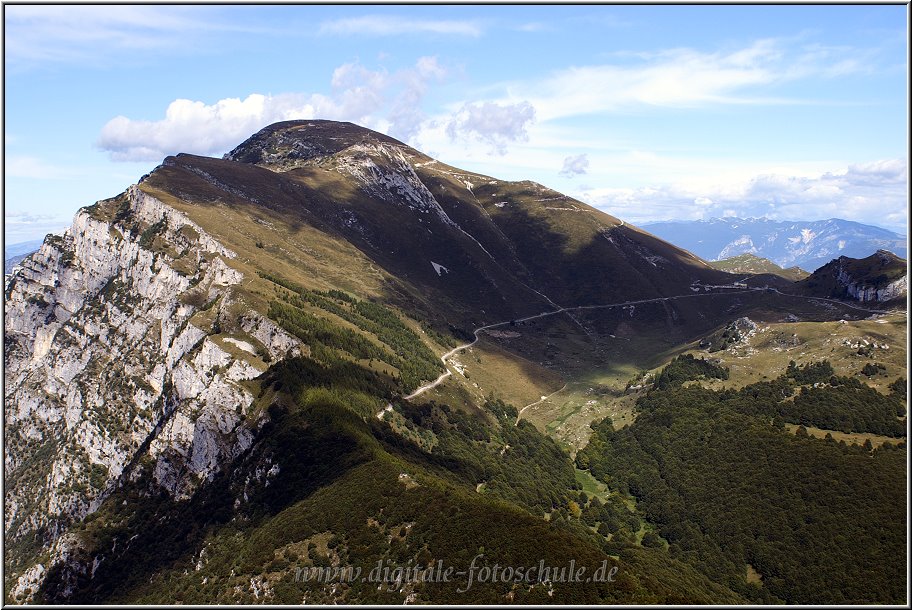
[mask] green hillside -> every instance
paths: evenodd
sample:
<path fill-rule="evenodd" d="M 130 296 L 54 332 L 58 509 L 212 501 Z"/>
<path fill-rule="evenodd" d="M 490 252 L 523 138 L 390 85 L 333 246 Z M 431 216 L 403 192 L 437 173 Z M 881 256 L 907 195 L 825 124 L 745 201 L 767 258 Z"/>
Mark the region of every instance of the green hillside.
<path fill-rule="evenodd" d="M 419 408 L 396 404 L 392 415 L 400 426 L 435 444 L 429 452 L 372 414 L 366 417 L 351 409 L 353 394 L 382 406 L 383 384 L 360 381 L 304 358 L 275 365 L 263 379 L 260 401 L 272 417 L 252 451 L 238 460 L 233 469 L 188 502 L 175 503 L 164 497 L 148 497 L 144 490 L 151 472 L 141 468 L 130 485 L 114 493 L 102 507 L 76 529 L 87 563 L 100 559 L 93 576 L 54 573 L 42 593 L 43 602 L 55 602 L 66 587 L 68 600 L 79 603 L 400 603 L 407 598 L 416 603 L 545 603 L 555 599 L 568 603 L 737 603 L 740 597 L 659 550 L 607 539 L 625 527 L 614 518 L 601 521 L 603 528 L 590 527 L 578 504 L 579 488 L 569 456 L 529 424 L 514 425 L 515 409 L 500 403 L 487 404 L 484 412 L 465 414 L 442 405 Z M 619 567 L 611 581 L 586 583 L 469 582 L 465 576 L 446 582 L 301 582 L 301 569 L 337 565 L 360 567 L 365 578 L 376 565 L 421 566 L 446 565 L 463 572 L 478 555 L 478 566 L 568 566 L 571 562 L 593 574 L 600 566 Z M 262 583 L 264 598 L 249 593 L 250 580 Z M 638 523 L 640 518 L 623 507 L 620 511 Z M 264 476 L 264 463 L 275 473 Z"/>
<path fill-rule="evenodd" d="M 769 274 L 776 275 L 793 282 L 809 277 L 810 273 L 796 266 L 785 269 L 768 259 L 747 253 L 721 260 L 708 262 L 712 267 L 726 272 L 738 274 Z"/>
<path fill-rule="evenodd" d="M 165 270 L 185 283 L 172 308 L 147 314 L 155 321 L 129 356 L 171 352 L 163 337 L 168 315 L 186 312 L 180 328 L 198 336 L 157 388 L 134 366 L 123 396 L 159 391 L 147 417 L 160 417 L 111 483 L 96 464 L 99 493 L 84 518 L 53 514 L 46 525 L 6 539 L 6 603 L 23 600 L 9 592 L 36 564 L 51 566 L 33 593 L 36 603 L 244 604 L 545 604 L 904 603 L 905 482 L 904 312 L 885 318 L 855 302 L 807 298 L 813 276 L 795 285 L 768 270 L 719 269 L 610 215 L 533 182 L 508 182 L 447 166 L 389 137 L 346 123 L 294 120 L 265 128 L 220 160 L 184 154 L 168 158 L 140 182 L 137 190 L 186 215 L 219 248 L 198 249 L 202 234 L 188 224 L 167 233 L 167 222 L 135 214 L 126 193 L 86 208 L 98 232 L 144 252 L 150 275 Z M 216 440 L 249 439 L 206 476 L 186 473 L 188 462 L 210 459 L 207 443 L 192 444 L 202 393 L 238 361 L 254 371 L 221 386 L 246 391 L 254 402 L 236 406 L 229 395 L 209 428 Z M 57 448 L 58 437 L 14 439 L 10 486 L 45 484 L 48 453 Z M 88 305 L 97 315 L 89 326 L 129 336 L 126 301 L 156 298 L 128 292 L 118 275 Z M 383 567 L 454 569 L 447 582 L 383 573 Z M 68 276 L 89 271 L 91 265 L 67 250 L 59 263 Z M 875 438 L 878 448 L 816 438 L 831 430 L 850 438 Z M 551 569 L 571 566 L 597 578 L 570 582 Z M 116 434 L 133 435 L 130 420 L 104 412 Z M 202 285 L 198 268 L 222 262 L 226 271 Z M 335 571 L 329 583 L 303 577 L 319 567 Z M 175 455 L 182 432 L 198 454 Z M 161 482 L 192 478 L 183 496 Z M 65 536 L 68 556 L 61 562 L 51 546 Z M 898 278 L 895 264 L 865 272 Z M 106 363 L 95 360 L 88 369 L 100 381 Z M 31 518 L 22 510 L 8 532 Z"/>
<path fill-rule="evenodd" d="M 809 437 L 803 427 L 796 435 L 786 430 L 782 422 L 803 412 L 813 419 L 813 412 L 798 400 L 777 416 L 775 404 L 784 405 L 781 390 L 816 381 L 808 367 L 801 372 L 791 369 L 775 382 L 747 387 L 739 391 L 711 391 L 695 385 L 652 391 L 637 402 L 641 414 L 633 425 L 616 431 L 609 418 L 598 424 L 591 442 L 577 457 L 577 463 L 613 489 L 631 495 L 668 545 L 670 555 L 697 568 L 715 581 L 726 584 L 750 599 L 767 602 L 847 604 L 904 603 L 906 591 L 905 549 L 906 473 L 906 442 L 885 443 L 878 448 Z M 882 403 L 894 401 L 870 390 Z M 850 408 L 863 413 L 866 407 L 859 403 Z"/>

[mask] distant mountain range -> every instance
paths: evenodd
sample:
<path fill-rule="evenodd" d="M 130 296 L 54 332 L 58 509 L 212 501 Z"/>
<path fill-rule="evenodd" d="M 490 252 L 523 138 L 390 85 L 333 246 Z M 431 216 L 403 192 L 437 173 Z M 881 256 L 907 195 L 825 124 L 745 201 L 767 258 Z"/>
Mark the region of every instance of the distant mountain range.
<path fill-rule="evenodd" d="M 29 241 L 5 245 L 4 250 L 5 272 L 9 272 L 12 267 L 30 254 L 38 250 L 43 242 L 43 240 L 33 240 Z"/>
<path fill-rule="evenodd" d="M 383 134 L 349 123 L 316 120 L 276 123 L 251 136 L 223 158 L 173 155 L 122 193 L 80 209 L 63 235 L 51 235 L 4 279 L 4 603 L 220 603 L 654 604 L 898 602 L 905 600 L 905 453 L 900 400 L 865 385 L 800 392 L 810 420 L 764 390 L 757 396 L 682 385 L 702 377 L 740 375 L 725 350 L 726 363 L 681 356 L 663 368 L 648 391 L 625 383 L 712 335 L 728 348 L 758 332 L 757 356 L 801 378 L 767 376 L 775 394 L 859 369 L 858 348 L 832 341 L 825 352 L 841 370 L 812 364 L 804 351 L 812 327 L 802 326 L 800 352 L 772 353 L 800 345 L 791 322 L 821 323 L 827 342 L 838 321 L 878 330 L 878 346 L 904 333 L 905 262 L 884 251 L 866 259 L 840 257 L 800 282 L 782 279 L 764 259 L 729 261 L 736 276 L 634 226 L 531 181 L 512 182 L 452 167 Z M 427 570 L 474 568 L 533 565 L 538 581 L 432 580 Z M 893 436 L 875 452 L 789 433 L 784 424 Z M 867 366 L 883 385 L 901 375 L 900 345 Z M 879 328 L 859 300 L 894 309 Z M 355 580 L 327 579 L 318 568 L 346 570 Z M 528 414 L 568 390 L 547 415 Z M 877 570 L 857 565 L 860 554 L 877 559 Z M 752 499 L 768 498 L 758 519 Z M 415 576 L 369 575 L 382 569 Z M 769 423 L 782 407 L 782 429 Z M 658 516 L 641 537 L 645 516 Z"/>
<path fill-rule="evenodd" d="M 840 219 L 813 221 L 777 221 L 766 219 L 713 218 L 701 221 L 669 221 L 643 224 L 643 228 L 657 236 L 689 251 L 706 260 L 716 261 L 747 253 L 766 258 L 784 268 L 796 266 L 811 272 L 840 256 L 864 258 L 880 249 L 887 250 L 903 258 L 907 257 L 906 237 L 883 228 Z"/>

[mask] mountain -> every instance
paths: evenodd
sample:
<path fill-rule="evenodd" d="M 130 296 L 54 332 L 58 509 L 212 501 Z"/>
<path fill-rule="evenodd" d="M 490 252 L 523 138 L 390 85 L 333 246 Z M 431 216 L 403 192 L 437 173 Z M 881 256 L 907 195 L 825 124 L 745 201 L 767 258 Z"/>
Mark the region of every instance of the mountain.
<path fill-rule="evenodd" d="M 17 264 L 27 257 L 31 252 L 25 254 L 17 255 L 6 258 L 4 262 L 5 268 L 7 270 L 11 270 L 13 266 Z M 8 275 L 9 271 L 6 272 Z"/>
<path fill-rule="evenodd" d="M 262 130 L 222 159 L 177 154 L 122 194 L 81 209 L 64 236 L 52 236 L 7 279 L 5 328 L 7 475 L 8 599 L 56 601 L 168 600 L 175 566 L 203 557 L 247 557 L 232 572 L 250 574 L 242 591 L 217 597 L 226 587 L 212 584 L 194 599 L 256 600 L 263 589 L 270 599 L 301 602 L 300 592 L 283 591 L 271 562 L 303 553 L 309 540 L 327 554 L 321 531 L 346 535 L 345 549 L 365 561 L 412 558 L 424 547 L 435 560 L 462 561 L 460 538 L 498 542 L 488 556 L 538 561 L 532 540 L 551 539 L 546 559 L 563 562 L 575 548 L 594 566 L 610 559 L 604 538 L 551 526 L 536 516 L 565 506 L 578 493 L 571 462 L 553 442 L 527 423 L 517 428 L 505 409 L 479 404 L 464 412 L 443 406 L 414 408 L 400 398 L 445 371 L 438 356 L 478 326 L 558 310 L 561 304 L 588 305 L 690 293 L 690 284 L 720 282 L 728 278 L 702 261 L 588 206 L 531 182 L 510 183 L 452 168 L 381 134 L 342 122 L 285 122 Z M 567 595 L 566 600 L 672 599 L 649 572 L 690 574 L 693 569 L 636 548 L 629 569 L 622 590 L 598 582 Z M 737 599 L 737 595 L 692 572 L 696 583 L 682 600 Z M 390 548 L 374 540 L 413 526 L 424 533 Z M 330 506 L 340 520 L 312 530 L 316 506 Z M 404 601 L 409 590 L 388 597 L 361 590 L 360 601 Z M 447 527 L 419 516 L 424 505 L 449 516 Z M 232 539 L 238 527 L 252 541 L 248 551 L 237 550 Z M 518 443 L 524 450 L 499 461 L 493 457 Z M 232 569 L 219 566 L 203 578 L 224 579 Z M 500 599 L 489 588 L 477 587 L 478 600 Z M 516 593 L 517 599 L 542 600 L 537 589 Z M 287 519 L 305 519 L 305 530 L 289 529 Z M 418 599 L 445 599 L 447 593 L 433 590 Z M 345 599 L 321 591 L 324 601 Z M 486 480 L 485 495 L 474 492 Z"/>
<path fill-rule="evenodd" d="M 59 603 L 734 603 L 794 599 L 788 577 L 775 594 L 744 581 L 745 546 L 730 547 L 723 571 L 710 554 L 689 552 L 694 526 L 657 535 L 660 512 L 639 510 L 636 480 L 615 487 L 609 472 L 574 461 L 572 455 L 587 442 L 593 421 L 617 410 L 611 399 L 628 400 L 623 381 L 748 314 L 758 320 L 854 320 L 871 314 L 856 306 L 786 294 L 713 268 L 695 256 L 573 199 L 531 182 L 507 182 L 448 166 L 389 137 L 348 123 L 294 120 L 266 127 L 221 159 L 182 154 L 170 157 L 123 193 L 81 209 L 63 236 L 50 235 L 5 281 L 5 601 Z M 581 566 L 597 578 L 577 583 L 539 575 L 530 581 L 413 580 L 392 568 L 418 565 L 466 570 L 474 561 L 485 566 Z M 884 524 L 841 513 L 832 517 L 854 527 L 833 554 L 854 561 L 853 540 L 873 540 L 873 552 L 888 552 L 894 543 L 867 535 Z M 534 426 L 548 397 L 568 387 L 578 403 Z M 315 568 L 363 568 L 366 581 L 337 572 L 329 583 L 307 578 Z M 802 483 L 784 471 L 773 481 L 794 497 Z M 803 535 L 804 519 L 789 520 L 786 531 Z M 893 590 L 870 593 L 878 602 L 895 600 Z M 700 538 L 700 549 L 727 543 Z"/>
<path fill-rule="evenodd" d="M 6 244 L 4 250 L 4 259 L 5 273 L 9 273 L 12 267 L 30 254 L 38 250 L 44 240 L 31 240 L 33 241 L 21 242 L 14 244 Z"/>
<path fill-rule="evenodd" d="M 908 263 L 891 252 L 880 250 L 870 256 L 860 259 L 855 259 L 843 256 L 828 263 L 800 282 L 798 286 L 807 293 L 822 297 L 839 298 L 848 298 L 863 302 L 887 302 L 905 298 L 908 285 Z"/>
<path fill-rule="evenodd" d="M 31 253 L 37 251 L 43 242 L 43 240 L 30 240 L 32 241 L 21 242 L 13 244 L 5 244 L 4 251 L 5 258 L 9 258 L 15 256 L 26 255 Z"/>
<path fill-rule="evenodd" d="M 779 276 L 791 281 L 797 281 L 805 278 L 810 274 L 797 266 L 784 269 L 768 259 L 751 254 L 742 254 L 726 259 L 710 262 L 713 267 L 730 273 L 771 274 Z"/>
<path fill-rule="evenodd" d="M 865 257 L 880 249 L 891 251 L 901 257 L 906 257 L 906 237 L 878 227 L 840 219 L 813 221 L 775 221 L 764 218 L 759 219 L 716 218 L 702 221 L 670 221 L 643 224 L 643 228 L 707 260 L 716 261 L 747 253 L 766 258 L 784 268 L 795 266 L 812 271 L 840 256 Z"/>
<path fill-rule="evenodd" d="M 553 302 L 580 304 L 678 291 L 696 279 L 710 281 L 720 278 L 703 261 L 591 207 L 532 182 L 511 183 L 449 167 L 379 133 L 366 138 L 360 128 L 317 123 L 301 125 L 281 123 L 258 133 L 225 157 L 280 172 L 308 193 L 314 212 L 394 275 L 423 283 L 448 301 L 461 301 L 473 309 L 517 314 L 534 311 Z M 330 187 L 326 177 L 339 175 L 358 184 L 362 195 L 344 201 L 321 201 L 321 193 Z M 219 169 L 232 171 L 224 180 L 236 180 L 230 166 L 222 164 Z M 307 130 L 306 145 L 296 134 Z M 184 159 L 179 156 L 173 166 L 181 167 Z M 232 188 L 248 188 L 239 182 Z"/>

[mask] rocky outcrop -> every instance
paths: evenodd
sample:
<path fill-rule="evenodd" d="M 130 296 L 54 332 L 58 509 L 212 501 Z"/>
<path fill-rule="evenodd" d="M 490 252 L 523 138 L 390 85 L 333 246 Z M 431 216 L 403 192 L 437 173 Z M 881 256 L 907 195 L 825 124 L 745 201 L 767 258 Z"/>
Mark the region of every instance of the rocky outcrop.
<path fill-rule="evenodd" d="M 880 250 L 865 258 L 857 259 L 843 256 L 831 261 L 797 284 L 797 288 L 807 294 L 827 298 L 848 299 L 868 303 L 885 303 L 888 307 L 900 303 L 906 296 L 908 288 L 908 270 L 907 261 L 888 251 Z"/>
<path fill-rule="evenodd" d="M 846 289 L 847 294 L 852 298 L 861 302 L 884 302 L 903 297 L 907 293 L 908 283 L 908 277 L 904 276 L 883 286 L 872 285 L 863 280 L 859 281 L 854 279 L 846 270 L 840 269 L 837 279 Z"/>
<path fill-rule="evenodd" d="M 131 474 L 129 466 L 142 457 L 153 462 L 153 481 L 175 498 L 185 498 L 252 445 L 255 425 L 248 422 L 254 397 L 241 383 L 259 376 L 272 360 L 301 352 L 298 341 L 252 310 L 238 323 L 225 327 L 243 274 L 231 265 L 235 255 L 182 213 L 133 186 L 121 196 L 80 210 L 64 236 L 48 236 L 40 250 L 22 262 L 6 280 L 5 344 L 6 490 L 5 532 L 7 544 L 37 536 L 48 550 L 42 563 L 13 566 L 13 600 L 28 601 L 50 569 L 74 553 L 75 541 L 67 533 L 69 525 L 95 510 L 110 491 Z M 262 353 L 229 353 L 225 338 L 262 347 Z"/>
<path fill-rule="evenodd" d="M 858 261 L 844 257 L 837 259 L 836 279 L 839 285 L 845 288 L 846 293 L 849 297 L 862 302 L 884 302 L 904 297 L 907 293 L 908 283 L 908 277 L 905 271 L 905 263 L 895 255 L 887 251 L 880 250 L 871 256 L 861 261 L 866 263 L 863 276 L 859 278 Z M 896 268 L 903 270 L 901 275 L 895 272 Z"/>
<path fill-rule="evenodd" d="M 365 191 L 376 198 L 395 204 L 406 205 L 420 215 L 435 214 L 443 223 L 455 227 L 459 227 L 446 213 L 415 172 L 414 168 L 399 147 L 387 144 L 359 144 L 350 147 L 333 157 L 336 170 L 352 176 Z"/>

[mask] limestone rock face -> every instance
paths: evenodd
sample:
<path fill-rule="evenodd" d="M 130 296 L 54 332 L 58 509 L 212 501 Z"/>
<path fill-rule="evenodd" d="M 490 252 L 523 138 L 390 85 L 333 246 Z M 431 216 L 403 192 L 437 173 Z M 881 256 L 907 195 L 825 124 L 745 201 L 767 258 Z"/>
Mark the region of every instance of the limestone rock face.
<path fill-rule="evenodd" d="M 841 256 L 836 262 L 837 266 L 836 278 L 838 283 L 845 288 L 848 296 L 861 302 L 883 302 L 905 297 L 908 287 L 908 275 L 904 274 L 890 282 L 885 282 L 882 278 L 887 276 L 871 278 L 857 278 L 848 266 L 851 260 Z M 872 261 L 884 268 L 898 262 L 897 256 L 885 251 L 879 251 L 864 261 Z"/>
<path fill-rule="evenodd" d="M 97 509 L 106 496 L 131 474 L 132 463 L 152 460 L 154 483 L 177 499 L 185 498 L 252 445 L 256 424 L 247 420 L 253 396 L 241 383 L 259 376 L 273 360 L 300 353 L 299 341 L 253 310 L 226 329 L 219 322 L 237 314 L 235 290 L 245 276 L 232 265 L 235 254 L 180 212 L 133 186 L 119 197 L 80 210 L 63 236 L 49 235 L 40 249 L 17 266 L 5 282 L 5 340 L 6 494 L 5 536 L 8 544 L 38 535 L 51 559 L 14 570 L 13 600 L 29 601 L 51 567 L 76 555 L 76 541 L 67 532 L 70 525 Z M 264 354 L 232 351 L 229 345 L 253 346 L 258 342 Z"/>
<path fill-rule="evenodd" d="M 853 298 L 861 302 L 883 302 L 902 297 L 907 293 L 908 285 L 908 276 L 904 276 L 884 286 L 879 287 L 868 284 L 864 282 L 855 280 L 849 273 L 841 268 L 838 277 L 838 281 L 847 288 L 847 294 Z"/>

